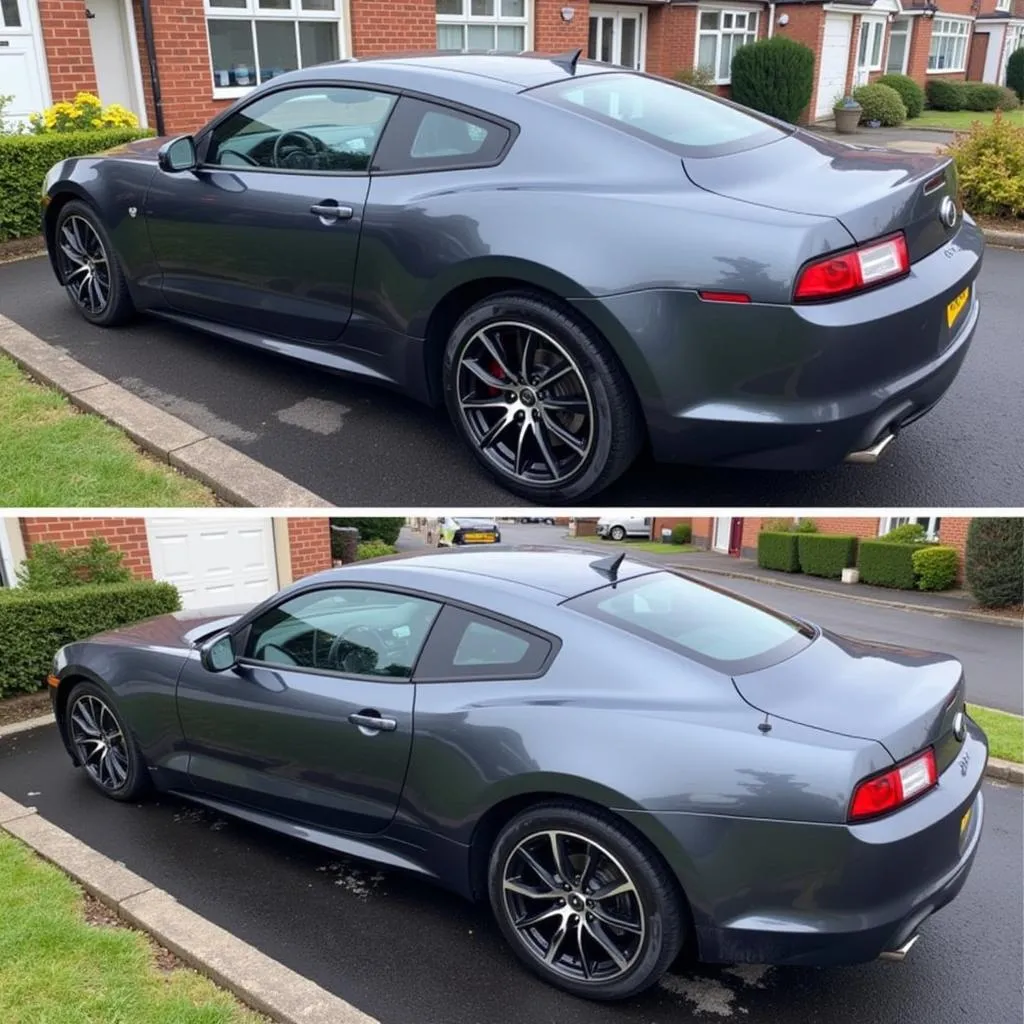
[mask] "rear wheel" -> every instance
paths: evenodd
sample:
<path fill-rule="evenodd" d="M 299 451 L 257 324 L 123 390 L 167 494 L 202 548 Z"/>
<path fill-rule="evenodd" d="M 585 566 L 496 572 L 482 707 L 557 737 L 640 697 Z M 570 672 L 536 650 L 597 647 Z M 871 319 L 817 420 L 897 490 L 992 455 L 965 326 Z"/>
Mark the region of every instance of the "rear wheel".
<path fill-rule="evenodd" d="M 498 836 L 490 858 L 488 884 L 491 905 L 504 936 L 522 961 L 545 980 L 571 993 L 596 1000 L 626 999 L 654 985 L 678 954 L 683 942 L 683 910 L 674 883 L 659 858 L 612 818 L 571 804 L 545 804 L 526 810 L 507 825 Z"/>

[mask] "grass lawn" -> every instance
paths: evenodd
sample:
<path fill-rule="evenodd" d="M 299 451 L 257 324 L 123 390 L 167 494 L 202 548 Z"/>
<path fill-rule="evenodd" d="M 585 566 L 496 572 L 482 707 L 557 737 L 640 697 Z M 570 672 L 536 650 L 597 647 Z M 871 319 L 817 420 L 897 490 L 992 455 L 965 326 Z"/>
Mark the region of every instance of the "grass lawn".
<path fill-rule="evenodd" d="M 679 545 L 654 541 L 631 540 L 627 538 L 620 544 L 631 550 L 648 552 L 667 555 L 680 554 L 699 550 L 692 544 Z M 602 544 L 613 545 L 617 543 L 595 536 L 586 536 L 575 539 Z"/>
<path fill-rule="evenodd" d="M 1024 763 L 1024 718 L 997 710 L 970 704 L 967 711 L 983 729 L 988 737 L 991 756 L 1019 763 Z"/>
<path fill-rule="evenodd" d="M 46 1024 L 257 1024 L 267 1019 L 247 1009 L 207 979 L 188 969 L 160 970 L 153 945 L 140 933 L 116 926 L 98 926 L 86 922 L 86 904 L 78 887 L 56 868 L 48 865 L 14 838 L 0 832 L 0 1021 Z M 165 952 L 159 963 L 169 966 Z"/>
<path fill-rule="evenodd" d="M 0 356 L 0 506 L 20 507 L 57 506 L 209 506 L 215 503 L 212 491 L 167 466 L 145 457 L 123 433 L 99 417 L 78 412 L 62 395 L 29 381 L 13 361 Z"/>
<path fill-rule="evenodd" d="M 947 128 L 951 130 L 968 130 L 974 121 L 991 122 L 994 117 L 994 112 L 959 111 L 946 111 L 925 109 L 919 117 L 906 121 L 903 127 L 909 128 L 922 127 Z M 1011 123 L 1024 127 L 1024 108 L 1019 110 L 1003 112 L 1003 117 Z"/>

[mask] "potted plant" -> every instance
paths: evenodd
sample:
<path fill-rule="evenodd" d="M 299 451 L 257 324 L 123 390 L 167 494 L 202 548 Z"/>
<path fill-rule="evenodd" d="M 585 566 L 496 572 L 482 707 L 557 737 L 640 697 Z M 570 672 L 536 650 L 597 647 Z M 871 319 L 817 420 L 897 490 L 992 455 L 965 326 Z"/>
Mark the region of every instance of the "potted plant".
<path fill-rule="evenodd" d="M 837 133 L 848 134 L 855 133 L 862 114 L 862 107 L 852 96 L 846 95 L 834 105 L 833 109 Z"/>

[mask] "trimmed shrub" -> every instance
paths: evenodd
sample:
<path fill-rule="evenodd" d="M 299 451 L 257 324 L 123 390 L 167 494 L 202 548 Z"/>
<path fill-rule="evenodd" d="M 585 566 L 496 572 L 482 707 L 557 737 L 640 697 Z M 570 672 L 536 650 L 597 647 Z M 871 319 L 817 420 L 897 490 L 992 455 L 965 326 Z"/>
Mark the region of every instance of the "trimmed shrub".
<path fill-rule="evenodd" d="M 955 111 L 963 109 L 966 99 L 963 83 L 936 78 L 928 80 L 926 87 L 926 95 L 929 106 L 935 109 L 947 111 Z"/>
<path fill-rule="evenodd" d="M 0 136 L 0 241 L 39 234 L 41 213 L 40 198 L 44 179 L 52 166 L 63 159 L 97 153 L 134 140 L 150 136 L 153 132 L 134 129 L 112 128 L 99 131 L 31 135 L 21 134 Z"/>
<path fill-rule="evenodd" d="M 877 121 L 884 126 L 896 126 L 902 124 L 907 118 L 908 112 L 899 92 L 889 86 L 876 83 L 859 87 L 852 92 L 853 98 L 862 106 L 861 123 Z"/>
<path fill-rule="evenodd" d="M 816 522 L 814 520 L 806 518 L 801 518 L 795 525 L 791 525 L 790 529 L 794 532 L 805 534 L 810 534 L 817 533 L 818 529 Z"/>
<path fill-rule="evenodd" d="M 386 543 L 380 540 L 375 539 L 369 541 L 358 543 L 356 551 L 356 559 L 361 560 L 382 557 L 395 554 L 397 550 L 394 545 Z"/>
<path fill-rule="evenodd" d="M 1024 46 L 1014 51 L 1008 58 L 1006 74 L 1006 85 L 1017 93 L 1020 101 L 1024 104 Z"/>
<path fill-rule="evenodd" d="M 968 531 L 965 558 L 965 576 L 967 585 L 975 599 L 984 607 L 997 607 L 1021 603 L 1024 599 L 1024 517 L 977 517 L 972 520 Z"/>
<path fill-rule="evenodd" d="M 842 569 L 856 565 L 857 540 L 856 536 L 820 534 L 803 534 L 798 536 L 798 552 L 800 568 L 805 574 L 826 578 L 841 579 Z"/>
<path fill-rule="evenodd" d="M 1024 126 L 1012 125 L 998 110 L 989 124 L 975 123 L 968 133 L 959 135 L 949 151 L 955 160 L 959 178 L 961 198 L 970 214 L 1000 217 L 1018 217 L 1024 215 Z"/>
<path fill-rule="evenodd" d="M 356 528 L 359 532 L 359 538 L 360 542 L 379 540 L 386 544 L 391 545 L 396 543 L 402 527 L 405 523 L 405 519 L 401 517 L 379 517 L 375 518 L 331 518 L 330 522 L 332 526 Z M 332 546 L 337 542 L 337 536 L 332 532 Z M 335 557 L 341 557 L 339 552 Z"/>
<path fill-rule="evenodd" d="M 996 107 L 997 110 L 1004 111 L 1010 111 L 1018 109 L 1021 105 L 1021 101 L 1016 92 L 1007 86 L 996 86 L 1000 91 L 1000 99 Z"/>
<path fill-rule="evenodd" d="M 888 74 L 880 77 L 875 84 L 885 85 L 895 90 L 900 96 L 907 111 L 907 117 L 912 119 L 918 117 L 923 111 L 925 99 L 924 89 L 915 81 L 907 75 L 899 74 Z"/>
<path fill-rule="evenodd" d="M 937 591 L 949 589 L 956 583 L 959 558 L 955 548 L 939 545 L 929 545 L 914 552 L 912 556 L 912 565 L 917 581 L 917 588 L 923 591 Z"/>
<path fill-rule="evenodd" d="M 676 524 L 672 529 L 671 539 L 673 544 L 680 545 L 690 544 L 692 539 L 692 528 L 690 524 Z"/>
<path fill-rule="evenodd" d="M 682 68 L 672 76 L 678 82 L 708 93 L 717 94 L 717 87 L 712 71 L 702 66 L 691 68 Z"/>
<path fill-rule="evenodd" d="M 810 102 L 813 85 L 815 56 L 810 48 L 780 34 L 771 39 L 765 39 L 740 47 L 734 54 L 731 70 L 731 98 L 736 102 L 791 123 L 796 123 Z"/>
<path fill-rule="evenodd" d="M 794 524 L 792 518 L 775 518 L 763 520 L 760 532 L 779 533 L 784 533 L 791 532 Z"/>
<path fill-rule="evenodd" d="M 17 574 L 20 585 L 26 590 L 37 591 L 92 584 L 109 584 L 130 582 L 133 578 L 130 570 L 123 565 L 124 553 L 112 548 L 103 537 L 94 537 L 87 546 L 63 549 L 52 543 L 35 543 Z"/>
<path fill-rule="evenodd" d="M 997 107 L 1001 98 L 1000 87 L 994 84 L 979 82 L 968 82 L 963 84 L 964 102 L 964 109 L 971 111 L 994 111 Z"/>
<path fill-rule="evenodd" d="M 925 529 L 919 522 L 909 522 L 893 528 L 879 539 L 885 542 L 896 543 L 925 543 L 927 538 Z"/>
<path fill-rule="evenodd" d="M 100 585 L 94 584 L 47 591 L 24 591 L 19 588 L 0 592 L 0 648 L 3 652 L 3 670 L 0 674 L 0 696 L 34 691 L 43 686 L 56 651 L 65 644 L 154 616 L 180 610 L 180 599 L 177 589 L 169 583 L 149 581 Z"/>
<path fill-rule="evenodd" d="M 916 586 L 916 578 L 913 566 L 913 556 L 915 552 L 922 550 L 922 545 L 880 540 L 860 541 L 858 548 L 858 564 L 861 582 L 884 587 L 913 590 Z"/>
<path fill-rule="evenodd" d="M 800 570 L 798 547 L 799 536 L 794 533 L 781 533 L 762 531 L 758 537 L 758 565 L 763 568 L 793 573 Z"/>

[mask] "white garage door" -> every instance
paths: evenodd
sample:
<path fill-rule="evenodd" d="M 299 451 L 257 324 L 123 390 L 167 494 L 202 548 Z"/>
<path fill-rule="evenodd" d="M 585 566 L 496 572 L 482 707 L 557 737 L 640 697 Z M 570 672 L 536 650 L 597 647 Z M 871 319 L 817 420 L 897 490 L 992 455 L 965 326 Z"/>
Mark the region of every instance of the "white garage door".
<path fill-rule="evenodd" d="M 184 608 L 202 608 L 258 602 L 278 590 L 272 523 L 270 519 L 217 517 L 213 518 L 147 518 L 147 534 L 154 578 L 173 583 L 179 590 Z"/>
<path fill-rule="evenodd" d="M 853 22 L 852 15 L 830 13 L 826 14 L 823 36 L 821 59 L 817 92 L 815 118 L 821 118 L 830 115 L 837 97 L 842 97 L 845 89 Z"/>

